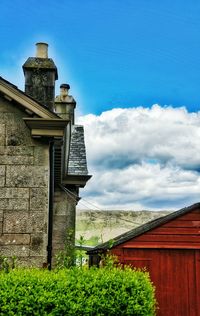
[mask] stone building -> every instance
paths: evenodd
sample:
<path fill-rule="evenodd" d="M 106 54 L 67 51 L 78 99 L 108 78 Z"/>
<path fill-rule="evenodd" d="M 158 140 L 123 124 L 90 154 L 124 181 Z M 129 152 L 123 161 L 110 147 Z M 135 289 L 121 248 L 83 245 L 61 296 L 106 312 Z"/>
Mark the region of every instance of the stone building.
<path fill-rule="evenodd" d="M 90 177 L 87 168 L 83 126 L 75 125 L 74 114 L 76 103 L 72 96 L 68 96 L 69 85 L 61 84 L 61 95 L 55 98 L 55 82 L 58 78 L 57 69 L 52 59 L 48 57 L 48 45 L 44 43 L 37 43 L 36 57 L 29 57 L 23 66 L 25 81 L 25 92 L 21 91 L 13 84 L 0 77 L 0 256 L 12 257 L 16 256 L 20 265 L 45 266 L 51 267 L 55 254 L 63 248 L 67 234 L 71 236 L 67 241 L 74 245 L 75 227 L 75 217 L 76 205 L 79 199 L 79 188 L 83 188 Z"/>

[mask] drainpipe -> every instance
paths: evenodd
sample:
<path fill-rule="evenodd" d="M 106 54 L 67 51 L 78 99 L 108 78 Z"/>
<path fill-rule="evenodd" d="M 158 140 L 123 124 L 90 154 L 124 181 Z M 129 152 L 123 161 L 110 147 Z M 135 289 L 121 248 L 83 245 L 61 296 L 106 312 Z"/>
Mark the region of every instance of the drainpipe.
<path fill-rule="evenodd" d="M 48 223 L 48 236 L 47 255 L 47 261 L 48 269 L 51 270 L 52 266 L 52 242 L 53 224 L 53 211 L 54 193 L 54 140 L 52 140 L 54 139 L 50 140 L 49 154 L 50 158 L 50 166 L 49 193 L 49 204 Z"/>

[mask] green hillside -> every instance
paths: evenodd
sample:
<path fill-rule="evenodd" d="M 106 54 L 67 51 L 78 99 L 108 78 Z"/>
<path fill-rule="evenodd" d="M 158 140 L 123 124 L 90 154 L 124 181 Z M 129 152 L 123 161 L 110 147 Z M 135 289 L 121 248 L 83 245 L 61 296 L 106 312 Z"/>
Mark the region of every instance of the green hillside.
<path fill-rule="evenodd" d="M 104 242 L 130 230 L 140 225 L 149 221 L 165 215 L 169 213 L 168 211 L 159 211 L 161 212 L 153 211 L 126 211 L 122 210 L 104 211 L 100 211 L 90 210 L 92 211 L 84 210 L 78 210 L 76 220 L 76 238 L 79 239 L 82 235 L 86 241 L 87 245 L 96 245 L 99 243 Z"/>

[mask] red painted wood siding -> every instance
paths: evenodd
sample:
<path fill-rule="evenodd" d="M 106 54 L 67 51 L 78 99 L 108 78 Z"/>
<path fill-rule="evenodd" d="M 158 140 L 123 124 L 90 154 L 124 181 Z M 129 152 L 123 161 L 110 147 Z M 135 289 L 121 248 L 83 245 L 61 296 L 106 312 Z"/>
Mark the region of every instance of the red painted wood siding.
<path fill-rule="evenodd" d="M 132 265 L 134 267 L 141 268 L 145 267 L 150 273 L 151 279 L 156 287 L 156 298 L 159 305 L 159 309 L 157 313 L 158 316 L 199 316 L 200 305 L 199 296 L 199 292 L 197 292 L 197 282 L 200 281 L 196 279 L 195 266 L 195 262 L 196 250 L 190 250 L 152 249 L 123 249 L 123 263 Z"/>
<path fill-rule="evenodd" d="M 117 248 L 164 248 L 195 249 L 200 249 L 200 210 L 195 210 L 188 214 L 183 215 L 169 222 L 147 232 L 124 243 L 118 246 Z"/>
<path fill-rule="evenodd" d="M 143 234 L 119 245 L 112 248 L 112 252 L 118 256 L 120 264 L 129 264 L 134 267 L 141 268 L 146 267 L 150 274 L 151 279 L 156 287 L 156 297 L 160 308 L 157 313 L 158 316 L 200 316 L 200 210 L 197 209 L 187 214 L 181 216 Z"/>

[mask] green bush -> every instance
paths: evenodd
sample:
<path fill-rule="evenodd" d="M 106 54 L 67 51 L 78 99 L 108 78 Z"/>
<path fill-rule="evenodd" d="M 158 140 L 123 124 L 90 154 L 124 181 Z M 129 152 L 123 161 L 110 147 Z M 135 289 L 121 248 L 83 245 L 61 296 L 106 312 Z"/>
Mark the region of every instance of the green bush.
<path fill-rule="evenodd" d="M 125 315 L 138 315 L 151 316 L 155 315 L 155 308 L 154 289 L 150 281 L 148 273 L 134 270 L 128 268 L 123 269 L 115 267 L 111 269 L 104 268 L 98 269 L 80 269 L 76 268 L 53 271 L 30 269 L 26 269 L 12 270 L 10 273 L 0 272 L 0 315 L 12 316 L 38 315 L 39 316 L 52 315 L 56 316 L 73 315 L 80 316 L 85 315 L 97 316 L 104 315 L 108 316 Z"/>

